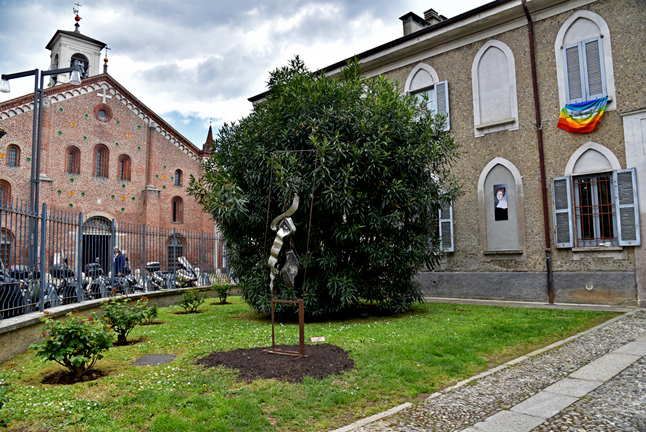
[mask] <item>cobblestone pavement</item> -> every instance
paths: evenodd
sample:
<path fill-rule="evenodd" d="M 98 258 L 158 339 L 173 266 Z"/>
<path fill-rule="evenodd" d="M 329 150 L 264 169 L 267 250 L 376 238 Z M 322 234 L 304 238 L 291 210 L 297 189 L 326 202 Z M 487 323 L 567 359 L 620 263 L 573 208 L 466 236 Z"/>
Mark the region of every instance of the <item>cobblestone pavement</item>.
<path fill-rule="evenodd" d="M 382 432 L 463 431 L 467 432 L 492 431 L 573 432 L 610 431 L 646 432 L 646 310 L 636 310 L 566 340 L 513 361 L 434 394 L 424 401 L 405 408 L 393 415 L 367 423 L 363 421 L 339 429 L 334 432 Z M 544 404 L 564 407 L 538 416 L 518 414 L 529 401 L 519 405 L 531 397 L 540 399 L 541 395 L 545 398 Z M 574 397 L 542 391 L 556 383 L 560 386 L 574 382 L 587 387 Z M 591 363 L 603 365 L 604 360 L 608 360 L 608 379 L 586 378 L 584 373 Z M 613 351 L 625 352 L 626 344 L 636 341 L 629 346 L 638 348 L 630 357 Z M 628 359 L 627 367 L 618 364 L 614 358 Z M 491 420 L 499 419 L 499 424 Z"/>

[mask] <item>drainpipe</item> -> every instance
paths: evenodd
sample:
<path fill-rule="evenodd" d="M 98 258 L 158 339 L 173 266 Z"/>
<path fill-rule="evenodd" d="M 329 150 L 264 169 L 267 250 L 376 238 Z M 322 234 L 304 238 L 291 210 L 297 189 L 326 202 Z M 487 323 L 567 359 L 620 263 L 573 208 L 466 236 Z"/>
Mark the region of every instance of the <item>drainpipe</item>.
<path fill-rule="evenodd" d="M 545 244 L 545 252 L 548 298 L 549 303 L 554 303 L 553 284 L 553 277 L 551 265 L 551 248 L 548 209 L 548 204 L 546 180 L 544 157 L 544 153 L 542 127 L 536 69 L 536 61 L 534 47 L 534 42 L 533 23 L 528 9 L 526 4 L 526 0 L 522 0 L 522 6 L 528 22 L 528 28 L 529 48 L 531 65 L 536 125 L 540 170 L 541 187 Z"/>

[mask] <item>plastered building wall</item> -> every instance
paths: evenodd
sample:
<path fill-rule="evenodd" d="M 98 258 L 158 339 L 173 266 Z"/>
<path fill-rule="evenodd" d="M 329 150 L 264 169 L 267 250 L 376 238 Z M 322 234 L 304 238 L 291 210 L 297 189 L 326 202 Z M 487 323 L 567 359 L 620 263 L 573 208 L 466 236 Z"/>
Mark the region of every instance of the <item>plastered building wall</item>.
<path fill-rule="evenodd" d="M 527 22 L 523 16 L 511 22 L 503 22 L 478 34 L 465 34 L 464 38 L 449 41 L 457 47 L 451 49 L 433 48 L 433 55 L 425 56 L 423 51 L 407 64 L 381 72 L 389 79 L 398 82 L 401 93 L 412 70 L 421 63 L 429 64 L 437 73 L 439 81 L 448 80 L 450 105 L 451 134 L 459 146 L 460 156 L 451 170 L 461 182 L 463 194 L 454 204 L 454 250 L 435 272 L 422 272 L 419 279 L 427 295 L 545 300 L 547 296 L 545 244 L 539 161 Z M 623 169 L 634 165 L 627 165 L 623 115 L 646 108 L 646 93 L 644 86 L 646 31 L 642 17 L 646 16 L 646 3 L 628 0 L 568 2 L 540 11 L 533 17 L 538 86 L 543 136 L 548 203 L 548 216 L 556 301 L 590 302 L 639 303 L 635 269 L 646 263 L 636 261 L 635 253 L 645 247 L 617 247 L 607 251 L 578 248 L 559 249 L 555 247 L 552 207 L 552 179 L 565 175 L 567 163 L 578 148 L 591 141 L 604 146 L 614 154 Z M 555 42 L 562 25 L 577 11 L 589 11 L 602 16 L 609 28 L 611 41 L 616 97 L 593 132 L 586 134 L 572 134 L 556 127 L 560 110 Z M 508 47 L 513 55 L 518 115 L 518 129 L 479 134 L 474 128 L 473 63 L 480 50 L 492 41 L 497 41 Z M 486 165 L 497 158 L 508 160 L 519 171 L 522 181 L 524 246 L 515 251 L 491 252 L 481 232 L 488 231 L 486 219 L 480 212 L 478 183 Z M 480 110 L 495 112 L 500 107 L 483 105 Z M 638 175 L 643 192 L 643 178 L 646 174 L 641 171 Z M 502 174 L 499 180 L 492 179 L 489 183 L 504 182 Z M 494 193 L 485 187 L 484 195 Z M 646 203 L 641 201 L 642 214 Z"/>

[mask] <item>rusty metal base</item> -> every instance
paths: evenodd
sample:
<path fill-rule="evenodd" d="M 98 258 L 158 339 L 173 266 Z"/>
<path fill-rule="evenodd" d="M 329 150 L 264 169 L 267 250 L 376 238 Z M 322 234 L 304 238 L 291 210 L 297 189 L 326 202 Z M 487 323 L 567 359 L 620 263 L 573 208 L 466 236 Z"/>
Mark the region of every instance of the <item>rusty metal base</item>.
<path fill-rule="evenodd" d="M 283 355 L 287 355 L 292 356 L 296 359 L 308 357 L 310 356 L 299 352 L 291 351 L 287 351 L 272 349 L 266 349 L 261 352 L 267 353 Z"/>

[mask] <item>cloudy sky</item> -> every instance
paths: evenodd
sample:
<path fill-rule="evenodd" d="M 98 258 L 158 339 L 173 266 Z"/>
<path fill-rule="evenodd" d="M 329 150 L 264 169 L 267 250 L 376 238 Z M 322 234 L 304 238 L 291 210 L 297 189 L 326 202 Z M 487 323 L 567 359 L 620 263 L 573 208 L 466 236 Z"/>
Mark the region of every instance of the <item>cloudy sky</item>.
<path fill-rule="evenodd" d="M 45 47 L 57 29 L 74 31 L 74 3 L 80 3 L 81 33 L 109 44 L 109 73 L 137 97 L 199 147 L 204 143 L 211 118 L 215 133 L 224 122 L 234 121 L 249 114 L 252 105 L 246 99 L 264 91 L 269 71 L 284 65 L 296 55 L 300 56 L 311 70 L 322 68 L 402 36 L 402 23 L 398 18 L 411 10 L 422 17 L 425 10 L 432 8 L 449 18 L 486 3 L 482 0 L 242 0 L 235 1 L 206 0 L 0 0 L 0 73 L 11 73 L 38 68 L 47 69 L 50 63 L 49 54 Z M 25 78 L 11 81 L 11 94 L 0 93 L 0 102 L 33 92 L 33 80 Z"/>

